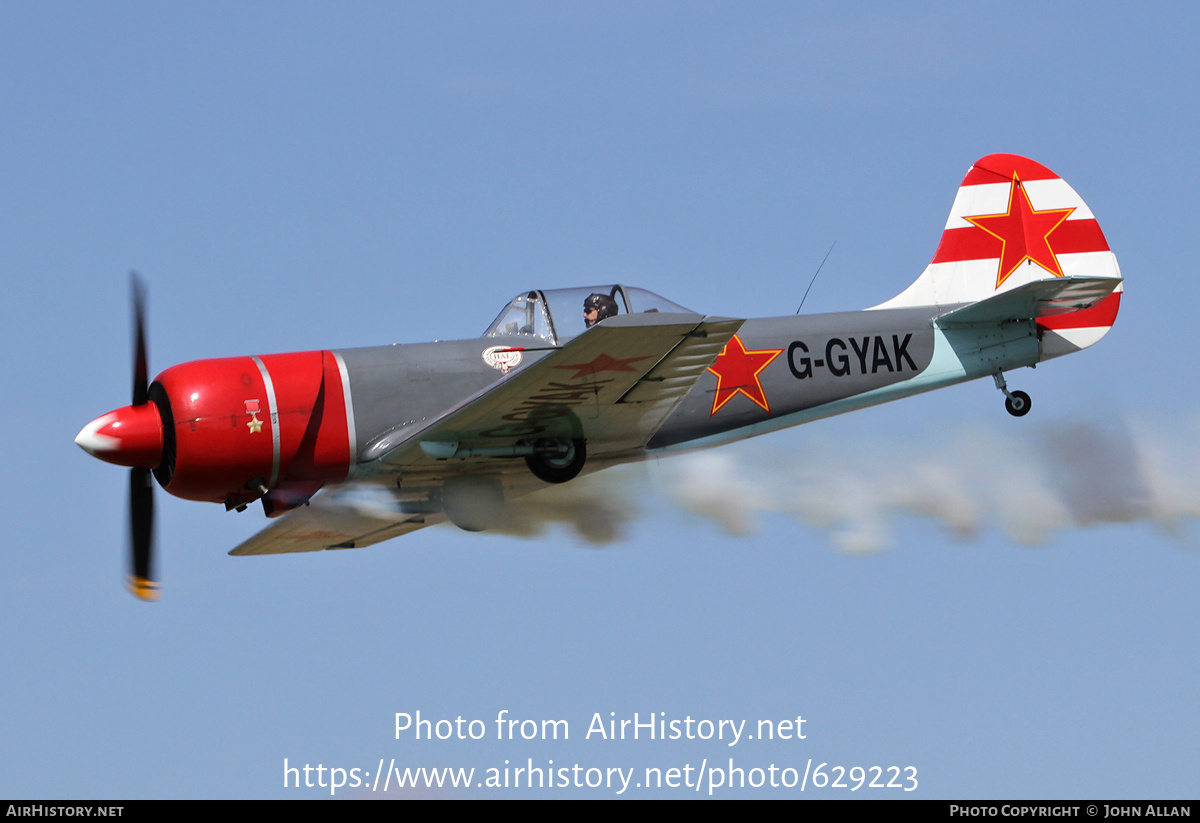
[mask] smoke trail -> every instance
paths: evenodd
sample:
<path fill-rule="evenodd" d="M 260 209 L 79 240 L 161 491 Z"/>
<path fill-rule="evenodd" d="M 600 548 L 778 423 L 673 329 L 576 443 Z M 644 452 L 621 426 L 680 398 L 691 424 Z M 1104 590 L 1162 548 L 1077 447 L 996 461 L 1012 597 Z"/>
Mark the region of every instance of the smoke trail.
<path fill-rule="evenodd" d="M 635 464 L 614 467 L 601 472 L 580 477 L 567 483 L 546 488 L 534 494 L 506 502 L 503 520 L 488 532 L 524 537 L 540 535 L 553 525 L 564 525 L 588 545 L 599 546 L 610 544 L 624 537 L 630 524 L 644 513 L 635 501 L 643 495 L 648 487 L 645 465 Z"/>
<path fill-rule="evenodd" d="M 898 446 L 881 439 L 831 442 L 812 437 L 790 443 L 783 451 L 764 440 L 650 463 L 650 485 L 641 467 L 619 467 L 511 502 L 506 533 L 531 535 L 550 524 L 568 524 L 585 541 L 596 544 L 613 541 L 637 517 L 669 505 L 716 524 L 732 536 L 748 534 L 765 515 L 786 514 L 828 534 L 834 547 L 854 553 L 889 548 L 900 520 L 912 517 L 932 520 L 958 539 L 970 539 L 987 530 L 998 530 L 1020 545 L 1041 545 L 1063 531 L 1113 523 L 1147 522 L 1181 536 L 1185 521 L 1200 518 L 1200 423 L 1196 420 L 1122 425 L 1067 421 L 1038 428 L 964 428 L 950 434 L 930 434 Z"/>
<path fill-rule="evenodd" d="M 754 512 L 781 512 L 828 532 L 835 547 L 849 551 L 870 551 L 889 547 L 898 519 L 911 516 L 932 519 L 957 538 L 971 538 L 989 527 L 1002 531 L 1021 545 L 1043 544 L 1058 532 L 1105 523 L 1150 522 L 1178 534 L 1184 520 L 1200 517 L 1200 489 L 1197 485 L 1200 451 L 1200 428 L 1195 421 L 1172 425 L 1132 424 L 1120 428 L 1071 421 L 1029 430 L 971 428 L 898 447 L 864 440 L 851 444 L 807 443 L 784 461 L 777 458 L 756 467 L 752 453 L 696 455 L 671 468 L 660 488 L 671 499 L 690 512 L 715 519 L 731 534 L 743 533 Z"/>

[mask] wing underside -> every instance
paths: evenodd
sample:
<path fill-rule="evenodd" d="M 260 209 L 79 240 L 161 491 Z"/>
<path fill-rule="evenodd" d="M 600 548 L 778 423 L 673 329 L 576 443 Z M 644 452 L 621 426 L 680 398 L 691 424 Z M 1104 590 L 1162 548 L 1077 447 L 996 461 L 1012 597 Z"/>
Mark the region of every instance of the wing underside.
<path fill-rule="evenodd" d="M 362 485 L 345 487 L 320 494 L 307 505 L 283 516 L 228 553 L 237 556 L 319 551 L 326 549 L 359 548 L 409 533 L 444 521 L 442 513 L 406 512 L 404 503 L 387 489 L 379 486 Z"/>

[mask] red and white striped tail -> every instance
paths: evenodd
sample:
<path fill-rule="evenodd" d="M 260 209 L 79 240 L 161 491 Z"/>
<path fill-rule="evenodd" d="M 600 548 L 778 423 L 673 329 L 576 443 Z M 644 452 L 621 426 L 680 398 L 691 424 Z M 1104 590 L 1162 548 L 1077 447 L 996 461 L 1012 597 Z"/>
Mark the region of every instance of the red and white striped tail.
<path fill-rule="evenodd" d="M 946 306 L 973 303 L 1032 282 L 1062 277 L 1121 278 L 1118 263 L 1090 209 L 1064 180 L 1044 166 L 1018 155 L 996 154 L 980 159 L 970 168 L 959 189 L 933 261 L 911 286 L 876 309 L 918 306 Z M 1120 285 L 1099 304 L 1075 312 L 1037 319 L 1042 332 L 1043 360 L 1094 344 L 1113 326 L 1123 289 Z"/>

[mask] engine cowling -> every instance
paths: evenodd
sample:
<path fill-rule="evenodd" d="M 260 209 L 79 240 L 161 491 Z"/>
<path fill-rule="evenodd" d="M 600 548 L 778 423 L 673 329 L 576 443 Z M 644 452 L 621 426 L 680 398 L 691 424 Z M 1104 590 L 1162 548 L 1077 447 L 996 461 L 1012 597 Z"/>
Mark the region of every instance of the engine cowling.
<path fill-rule="evenodd" d="M 336 357 L 329 350 L 296 353 L 204 360 L 177 365 L 162 372 L 149 388 L 149 403 L 113 411 L 85 427 L 77 442 L 94 455 L 110 462 L 153 469 L 156 479 L 169 493 L 182 498 L 240 506 L 261 497 L 268 514 L 278 514 L 303 503 L 322 485 L 346 479 L 352 459 L 349 406 L 346 401 L 342 371 Z"/>

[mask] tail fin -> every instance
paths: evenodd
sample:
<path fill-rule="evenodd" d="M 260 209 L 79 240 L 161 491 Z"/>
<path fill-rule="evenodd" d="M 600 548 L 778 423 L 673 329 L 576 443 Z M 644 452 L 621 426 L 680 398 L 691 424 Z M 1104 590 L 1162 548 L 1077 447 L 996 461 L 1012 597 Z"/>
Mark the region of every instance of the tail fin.
<path fill-rule="evenodd" d="M 1093 214 L 1080 197 L 1062 178 L 1038 163 L 1018 155 L 994 154 L 977 161 L 969 170 L 958 191 L 934 259 L 914 284 L 876 309 L 922 306 L 950 306 L 981 301 L 1035 282 L 1063 278 L 1070 280 L 1103 278 L 1118 281 L 1113 292 L 1099 302 L 1037 319 L 1042 335 L 1044 359 L 1089 346 L 1105 334 L 1114 322 L 1121 296 L 1120 269 Z"/>

